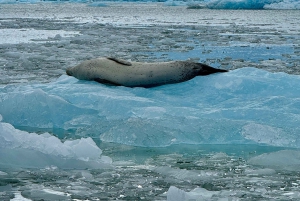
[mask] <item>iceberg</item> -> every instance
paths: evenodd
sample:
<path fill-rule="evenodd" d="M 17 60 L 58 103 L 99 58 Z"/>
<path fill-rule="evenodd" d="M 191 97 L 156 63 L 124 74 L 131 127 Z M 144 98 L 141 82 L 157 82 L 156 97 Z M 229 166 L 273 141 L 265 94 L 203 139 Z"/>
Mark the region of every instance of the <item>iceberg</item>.
<path fill-rule="evenodd" d="M 132 88 L 103 85 L 95 82 L 83 81 L 64 75 L 54 82 L 42 84 L 10 85 L 0 88 L 0 112 L 3 117 L 3 121 L 23 130 L 32 131 L 45 131 L 52 132 L 62 138 L 67 134 L 76 138 L 88 137 L 99 138 L 103 141 L 143 147 L 164 147 L 173 144 L 257 144 L 276 146 L 300 148 L 298 135 L 300 131 L 299 125 L 300 117 L 300 77 L 296 75 L 291 75 L 284 73 L 272 73 L 264 70 L 253 68 L 242 68 L 223 74 L 218 74 L 207 76 L 197 77 L 186 82 L 147 89 L 143 88 Z"/>
<path fill-rule="evenodd" d="M 271 4 L 268 4 L 263 7 L 266 9 L 276 9 L 274 10 L 283 9 L 300 9 L 300 2 L 297 0 L 282 0 L 284 1 L 275 2 Z"/>
<path fill-rule="evenodd" d="M 213 9 L 263 9 L 265 5 L 276 3 L 280 2 L 280 0 L 212 0 L 207 3 L 207 7 Z"/>
<path fill-rule="evenodd" d="M 83 168 L 100 168 L 109 167 L 111 160 L 109 157 L 101 156 L 102 152 L 100 148 L 95 143 L 91 138 L 84 138 L 73 140 L 67 140 L 63 142 L 56 137 L 48 133 L 38 134 L 19 130 L 14 128 L 11 124 L 0 122 L 0 167 L 4 168 L 11 167 L 19 167 L 40 168 L 52 166 L 60 168 L 82 169 Z"/>

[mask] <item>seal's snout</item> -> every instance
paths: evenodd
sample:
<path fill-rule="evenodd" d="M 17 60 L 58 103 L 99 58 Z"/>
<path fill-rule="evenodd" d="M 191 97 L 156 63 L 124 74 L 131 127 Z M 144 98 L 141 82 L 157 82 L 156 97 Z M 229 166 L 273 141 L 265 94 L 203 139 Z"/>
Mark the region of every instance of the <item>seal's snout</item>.
<path fill-rule="evenodd" d="M 66 70 L 66 74 L 70 76 L 72 76 L 72 72 L 71 69 L 73 68 L 69 68 Z"/>

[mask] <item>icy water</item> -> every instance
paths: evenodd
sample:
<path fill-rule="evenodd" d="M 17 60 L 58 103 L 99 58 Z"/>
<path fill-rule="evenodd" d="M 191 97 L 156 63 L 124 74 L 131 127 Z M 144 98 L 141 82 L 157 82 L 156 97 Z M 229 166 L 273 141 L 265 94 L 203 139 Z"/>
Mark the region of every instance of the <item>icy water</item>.
<path fill-rule="evenodd" d="M 300 143 L 299 139 L 300 105 L 300 69 L 300 10 L 225 10 L 189 9 L 185 6 L 168 6 L 162 3 L 105 3 L 91 5 L 70 3 L 0 4 L 0 200 L 182 200 L 300 200 Z M 105 86 L 97 83 L 80 81 L 65 75 L 65 69 L 87 59 L 99 56 L 112 56 L 130 60 L 147 62 L 191 59 L 217 67 L 232 70 L 228 73 L 196 78 L 188 82 L 149 89 Z"/>

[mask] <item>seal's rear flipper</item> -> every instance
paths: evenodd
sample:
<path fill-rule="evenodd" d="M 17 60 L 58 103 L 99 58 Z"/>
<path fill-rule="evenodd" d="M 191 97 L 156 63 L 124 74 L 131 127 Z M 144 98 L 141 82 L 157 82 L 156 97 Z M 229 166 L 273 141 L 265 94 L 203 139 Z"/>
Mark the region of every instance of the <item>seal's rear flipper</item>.
<path fill-rule="evenodd" d="M 207 75 L 215 73 L 224 72 L 228 72 L 228 70 L 223 69 L 219 69 L 211 67 L 205 64 L 199 63 L 200 66 L 201 64 L 201 69 L 203 70 L 200 70 L 198 75 Z"/>

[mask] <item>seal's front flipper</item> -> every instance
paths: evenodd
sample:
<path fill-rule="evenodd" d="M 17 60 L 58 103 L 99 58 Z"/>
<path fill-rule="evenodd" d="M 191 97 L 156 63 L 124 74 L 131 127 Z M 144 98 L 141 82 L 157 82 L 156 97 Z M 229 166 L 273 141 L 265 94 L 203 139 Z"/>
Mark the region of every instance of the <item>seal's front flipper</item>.
<path fill-rule="evenodd" d="M 109 85 L 118 86 L 122 86 L 120 84 L 113 82 L 112 82 L 108 80 L 99 78 L 95 78 L 94 81 L 95 81 L 102 84 Z"/>
<path fill-rule="evenodd" d="M 128 61 L 116 58 L 111 57 L 107 57 L 107 59 L 114 61 L 117 63 L 128 66 L 132 66 L 132 63 Z"/>

